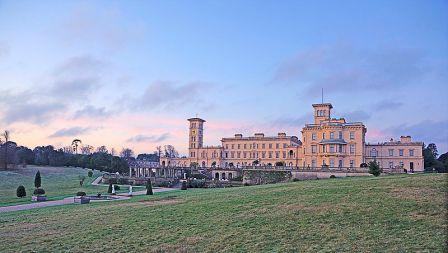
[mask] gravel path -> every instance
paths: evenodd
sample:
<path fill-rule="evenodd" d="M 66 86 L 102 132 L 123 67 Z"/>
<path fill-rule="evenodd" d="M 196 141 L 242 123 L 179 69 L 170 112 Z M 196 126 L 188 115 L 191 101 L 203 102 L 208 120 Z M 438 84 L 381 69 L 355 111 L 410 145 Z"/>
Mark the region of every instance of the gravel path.
<path fill-rule="evenodd" d="M 42 202 L 35 202 L 28 204 L 15 205 L 11 206 L 0 207 L 0 213 L 7 212 L 25 210 L 37 208 L 64 205 L 68 204 L 72 204 L 74 203 L 74 199 L 73 197 L 69 197 L 61 200 L 57 200 Z M 129 199 L 130 198 L 127 193 L 121 193 L 116 195 L 118 198 L 112 201 Z M 154 193 L 176 190 L 178 190 L 174 188 L 158 188 L 153 190 Z M 141 191 L 132 192 L 134 196 L 138 195 L 142 195 L 146 194 L 146 190 Z M 111 200 L 106 200 L 109 201 Z"/>

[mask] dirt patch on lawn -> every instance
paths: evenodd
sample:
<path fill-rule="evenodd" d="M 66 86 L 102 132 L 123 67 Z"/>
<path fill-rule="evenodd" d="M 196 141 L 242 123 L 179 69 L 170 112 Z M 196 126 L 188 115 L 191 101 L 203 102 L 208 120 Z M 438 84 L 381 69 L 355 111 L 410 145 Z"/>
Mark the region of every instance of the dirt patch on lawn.
<path fill-rule="evenodd" d="M 153 199 L 144 200 L 140 200 L 136 202 L 124 203 L 119 204 L 119 206 L 129 206 L 133 207 L 140 206 L 152 206 L 167 205 L 183 203 L 185 201 L 184 200 L 179 198 L 173 197 L 173 198 Z"/>
<path fill-rule="evenodd" d="M 433 200 L 438 198 L 440 194 L 440 192 L 435 189 L 431 188 L 420 188 L 412 187 L 404 188 L 406 187 L 402 187 L 400 188 L 395 188 L 390 191 L 392 197 L 409 200 Z"/>

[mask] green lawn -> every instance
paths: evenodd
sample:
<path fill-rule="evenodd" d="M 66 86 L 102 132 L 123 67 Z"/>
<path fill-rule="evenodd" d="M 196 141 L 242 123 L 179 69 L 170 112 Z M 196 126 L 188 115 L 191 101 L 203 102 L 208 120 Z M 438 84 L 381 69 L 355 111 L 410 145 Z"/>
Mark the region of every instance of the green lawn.
<path fill-rule="evenodd" d="M 102 174 L 97 171 L 94 172 L 94 176 L 90 179 L 87 175 L 88 169 L 65 167 L 47 167 L 29 166 L 26 168 L 19 168 L 13 171 L 0 171 L 0 206 L 12 205 L 17 204 L 31 203 L 31 198 L 34 188 L 34 178 L 37 171 L 40 170 L 42 181 L 42 188 L 45 190 L 49 200 L 62 199 L 66 197 L 74 196 L 79 191 L 83 191 L 89 194 L 95 194 L 99 192 L 107 193 L 108 186 L 92 186 L 91 182 Z M 27 197 L 21 199 L 16 197 L 16 190 L 19 185 L 24 185 L 27 193 Z M 86 177 L 83 187 L 80 187 L 79 182 L 79 176 L 81 175 Z M 128 190 L 126 187 L 120 190 L 123 192 Z"/>
<path fill-rule="evenodd" d="M 302 251 L 337 252 L 447 252 L 447 222 L 444 218 L 447 214 L 447 176 L 441 174 L 421 175 L 398 175 L 375 178 L 371 177 L 306 181 L 282 184 L 220 189 L 195 189 L 162 193 L 151 196 L 139 196 L 127 201 L 62 206 L 0 214 L 0 234 L 2 238 L 2 251 L 8 252 L 27 251 L 67 251 L 82 252 L 86 251 L 129 252 L 248 252 L 298 252 Z"/>

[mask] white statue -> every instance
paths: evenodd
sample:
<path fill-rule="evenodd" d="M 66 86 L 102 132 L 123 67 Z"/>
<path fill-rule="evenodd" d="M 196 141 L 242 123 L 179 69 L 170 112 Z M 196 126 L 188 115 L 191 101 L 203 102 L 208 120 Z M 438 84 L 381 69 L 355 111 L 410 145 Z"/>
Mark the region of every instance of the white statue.
<path fill-rule="evenodd" d="M 130 185 L 129 188 L 129 196 L 132 196 L 132 185 Z"/>
<path fill-rule="evenodd" d="M 113 194 L 117 193 L 115 191 L 115 187 L 116 186 L 112 185 L 112 194 Z"/>

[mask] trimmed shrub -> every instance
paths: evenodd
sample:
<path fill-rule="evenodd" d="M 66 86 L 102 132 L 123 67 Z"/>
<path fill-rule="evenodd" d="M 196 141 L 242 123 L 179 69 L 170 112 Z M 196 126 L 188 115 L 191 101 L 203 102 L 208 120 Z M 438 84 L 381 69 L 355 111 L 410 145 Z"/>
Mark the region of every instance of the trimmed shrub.
<path fill-rule="evenodd" d="M 382 170 L 379 165 L 376 161 L 370 161 L 368 165 L 369 169 L 369 173 L 375 176 L 379 176 L 382 172 Z"/>
<path fill-rule="evenodd" d="M 336 176 L 334 175 L 330 175 L 330 178 L 336 178 Z"/>
<path fill-rule="evenodd" d="M 44 195 L 45 194 L 45 190 L 41 188 L 38 188 L 34 190 L 33 195 L 37 195 L 35 196 L 40 195 Z"/>
<path fill-rule="evenodd" d="M 193 174 L 192 173 L 191 178 L 201 179 L 205 179 L 208 177 L 206 175 L 202 174 Z"/>
<path fill-rule="evenodd" d="M 79 192 L 77 192 L 76 196 L 86 196 L 86 193 L 81 191 Z"/>
<path fill-rule="evenodd" d="M 36 173 L 34 182 L 35 188 L 40 188 L 41 186 L 41 178 L 40 171 L 36 171 L 38 172 Z"/>
<path fill-rule="evenodd" d="M 206 188 L 206 185 L 205 180 L 189 180 L 188 183 L 188 188 Z"/>
<path fill-rule="evenodd" d="M 297 178 L 293 178 L 293 182 L 297 182 L 301 180 Z"/>
<path fill-rule="evenodd" d="M 146 194 L 147 195 L 153 195 L 153 191 L 152 187 L 151 180 L 148 180 L 146 186 L 146 191 L 147 189 Z"/>
<path fill-rule="evenodd" d="M 88 177 L 92 177 L 93 176 L 93 172 L 94 171 L 90 170 L 88 172 Z"/>
<path fill-rule="evenodd" d="M 112 183 L 109 183 L 108 192 L 108 193 L 112 193 Z"/>
<path fill-rule="evenodd" d="M 182 182 L 181 190 L 187 190 L 187 182 L 185 181 Z"/>
<path fill-rule="evenodd" d="M 21 186 L 18 187 L 16 192 L 17 196 L 17 197 L 21 198 L 26 196 L 26 192 L 25 187 L 21 185 Z"/>
<path fill-rule="evenodd" d="M 114 187 L 116 191 L 119 190 L 120 190 L 120 186 L 118 185 L 114 185 Z"/>

